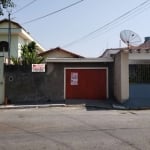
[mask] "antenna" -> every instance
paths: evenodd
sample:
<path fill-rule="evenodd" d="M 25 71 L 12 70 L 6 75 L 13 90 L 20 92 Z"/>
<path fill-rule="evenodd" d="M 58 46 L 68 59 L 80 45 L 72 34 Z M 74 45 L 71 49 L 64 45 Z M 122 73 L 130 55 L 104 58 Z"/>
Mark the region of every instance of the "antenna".
<path fill-rule="evenodd" d="M 139 46 L 141 43 L 141 39 L 139 35 L 134 32 L 130 30 L 124 30 L 120 32 L 120 37 L 122 41 L 126 44 L 127 44 L 128 47 L 133 46 Z"/>

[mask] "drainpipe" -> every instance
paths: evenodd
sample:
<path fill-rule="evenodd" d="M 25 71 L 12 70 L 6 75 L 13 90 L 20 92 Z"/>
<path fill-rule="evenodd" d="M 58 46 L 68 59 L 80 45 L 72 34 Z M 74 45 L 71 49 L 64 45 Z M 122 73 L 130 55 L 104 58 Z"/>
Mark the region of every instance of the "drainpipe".
<path fill-rule="evenodd" d="M 10 15 L 11 15 L 9 11 L 8 16 L 8 22 L 9 20 L 8 25 L 8 64 L 10 64 L 10 57 L 11 43 L 11 24 Z"/>

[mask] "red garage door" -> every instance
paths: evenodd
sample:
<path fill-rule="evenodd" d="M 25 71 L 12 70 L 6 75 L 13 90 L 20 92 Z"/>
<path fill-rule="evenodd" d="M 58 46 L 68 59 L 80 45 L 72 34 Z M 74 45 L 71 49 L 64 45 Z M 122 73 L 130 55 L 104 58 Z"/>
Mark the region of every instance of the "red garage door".
<path fill-rule="evenodd" d="M 107 70 L 105 69 L 66 69 L 66 99 L 106 99 L 107 95 L 107 75 Z"/>

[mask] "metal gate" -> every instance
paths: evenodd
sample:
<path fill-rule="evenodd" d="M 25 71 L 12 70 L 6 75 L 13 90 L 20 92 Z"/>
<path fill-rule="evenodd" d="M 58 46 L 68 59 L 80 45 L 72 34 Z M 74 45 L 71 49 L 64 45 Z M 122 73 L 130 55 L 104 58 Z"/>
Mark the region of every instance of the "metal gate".
<path fill-rule="evenodd" d="M 146 104 L 150 104 L 150 64 L 133 64 L 129 65 L 129 80 L 130 84 L 129 88 L 130 92 L 130 99 L 135 102 L 133 103 L 138 103 L 142 105 L 145 103 Z"/>
<path fill-rule="evenodd" d="M 66 89 L 65 96 L 66 99 L 100 99 L 105 100 L 107 97 L 107 69 L 105 68 L 96 69 L 80 68 L 72 69 L 74 68 L 70 69 L 66 69 L 65 74 L 66 74 L 65 89 Z"/>

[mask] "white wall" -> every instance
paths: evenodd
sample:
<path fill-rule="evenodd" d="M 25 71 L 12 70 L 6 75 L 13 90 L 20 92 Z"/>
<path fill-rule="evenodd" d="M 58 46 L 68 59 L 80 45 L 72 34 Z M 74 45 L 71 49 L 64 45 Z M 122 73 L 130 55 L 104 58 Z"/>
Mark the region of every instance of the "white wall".
<path fill-rule="evenodd" d="M 10 52 L 10 56 L 17 57 L 18 57 L 18 36 L 16 35 L 12 35 L 11 38 L 11 45 Z"/>
<path fill-rule="evenodd" d="M 150 53 L 142 52 L 140 53 L 129 53 L 129 60 L 149 60 L 150 58 Z"/>
<path fill-rule="evenodd" d="M 27 44 L 32 41 L 34 41 L 34 40 L 22 27 L 17 25 L 13 23 L 11 25 L 11 45 L 10 50 L 11 48 L 10 55 L 11 56 L 16 57 L 20 57 L 21 55 L 21 45 Z M 8 22 L 4 22 L 0 24 L 0 41 L 7 41 L 8 43 Z M 1 56 L 5 55 L 6 58 L 8 55 L 8 53 L 2 54 L 4 53 L 0 53 L 0 57 Z M 37 43 L 36 43 L 39 47 L 39 48 L 42 52 L 44 49 Z"/>
<path fill-rule="evenodd" d="M 126 101 L 127 99 L 128 101 L 129 95 L 129 70 L 128 57 L 128 53 L 122 51 L 120 52 L 115 56 L 114 75 L 114 95 L 116 99 L 117 100 L 122 103 Z"/>

